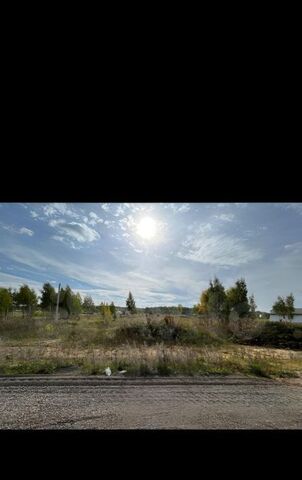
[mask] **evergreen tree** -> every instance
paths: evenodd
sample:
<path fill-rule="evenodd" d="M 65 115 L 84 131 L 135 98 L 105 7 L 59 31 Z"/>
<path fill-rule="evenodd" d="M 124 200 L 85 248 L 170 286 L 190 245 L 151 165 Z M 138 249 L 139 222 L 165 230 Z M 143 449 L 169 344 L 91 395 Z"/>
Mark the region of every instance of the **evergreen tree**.
<path fill-rule="evenodd" d="M 130 313 L 132 314 L 136 313 L 136 307 L 135 303 L 134 298 L 131 292 L 129 292 L 128 299 L 127 297 L 126 304 L 127 308 Z"/>
<path fill-rule="evenodd" d="M 45 309 L 51 311 L 55 308 L 56 302 L 56 293 L 54 287 L 49 283 L 44 283 L 44 284 L 41 291 L 41 298 L 40 305 L 42 309 Z"/>
<path fill-rule="evenodd" d="M 13 306 L 13 296 L 11 290 L 6 288 L 0 288 L 0 311 L 6 320 L 9 310 L 11 310 Z"/>
<path fill-rule="evenodd" d="M 256 318 L 256 314 L 257 306 L 255 302 L 254 294 L 252 294 L 249 299 L 249 316 L 252 318 Z"/>

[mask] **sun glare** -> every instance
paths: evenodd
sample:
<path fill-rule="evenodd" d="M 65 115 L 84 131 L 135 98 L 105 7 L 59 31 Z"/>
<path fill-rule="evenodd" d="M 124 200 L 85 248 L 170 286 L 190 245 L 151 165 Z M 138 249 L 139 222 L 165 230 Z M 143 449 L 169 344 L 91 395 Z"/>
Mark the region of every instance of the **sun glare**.
<path fill-rule="evenodd" d="M 137 231 L 138 235 L 142 237 L 143 239 L 150 240 L 154 238 L 155 237 L 157 228 L 156 227 L 156 222 L 150 217 L 143 217 L 139 222 L 137 226 Z"/>

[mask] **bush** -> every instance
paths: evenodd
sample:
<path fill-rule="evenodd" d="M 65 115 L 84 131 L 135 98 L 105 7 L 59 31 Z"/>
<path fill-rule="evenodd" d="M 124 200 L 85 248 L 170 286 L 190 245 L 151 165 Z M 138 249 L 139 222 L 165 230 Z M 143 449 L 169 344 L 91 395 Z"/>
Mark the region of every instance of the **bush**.
<path fill-rule="evenodd" d="M 148 319 L 146 323 L 140 323 L 125 325 L 118 328 L 115 333 L 115 342 L 120 343 L 130 341 L 149 344 L 159 343 L 163 342 L 169 344 L 178 344 L 199 345 L 221 343 L 221 339 L 215 335 L 207 331 L 202 327 L 198 327 L 190 325 L 185 325 L 176 322 L 174 318 L 170 316 L 166 316 L 163 320 L 155 321 Z"/>
<path fill-rule="evenodd" d="M 260 331 L 254 333 L 245 343 L 252 345 L 266 346 L 270 346 L 282 348 L 295 349 L 302 350 L 302 325 L 290 323 L 291 322 L 273 322 L 269 321 L 264 323 Z"/>

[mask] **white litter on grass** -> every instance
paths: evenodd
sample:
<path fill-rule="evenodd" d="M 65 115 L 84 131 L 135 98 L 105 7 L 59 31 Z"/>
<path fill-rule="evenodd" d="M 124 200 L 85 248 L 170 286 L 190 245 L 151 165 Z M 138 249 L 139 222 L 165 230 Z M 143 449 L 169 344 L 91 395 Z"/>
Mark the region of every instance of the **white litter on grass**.
<path fill-rule="evenodd" d="M 127 372 L 126 370 L 122 370 L 117 373 L 122 374 L 123 374 Z"/>
<path fill-rule="evenodd" d="M 111 371 L 110 367 L 107 367 L 105 370 L 106 375 L 109 376 L 110 376 L 112 372 Z"/>

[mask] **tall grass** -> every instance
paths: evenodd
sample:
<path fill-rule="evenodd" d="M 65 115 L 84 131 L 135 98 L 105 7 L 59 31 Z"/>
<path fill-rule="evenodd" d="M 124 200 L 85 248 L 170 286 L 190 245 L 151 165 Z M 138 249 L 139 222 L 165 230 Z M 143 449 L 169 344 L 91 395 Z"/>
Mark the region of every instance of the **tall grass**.
<path fill-rule="evenodd" d="M 260 336 L 263 331 L 267 335 L 270 328 L 265 322 L 242 321 L 240 328 L 236 325 L 230 324 L 227 331 L 216 319 L 194 318 L 187 318 L 158 315 L 137 315 L 126 319 L 109 320 L 100 316 L 93 316 L 65 319 L 55 322 L 48 316 L 31 318 L 13 317 L 0 321 L 0 374 L 29 373 L 52 373 L 66 366 L 75 366 L 79 373 L 94 374 L 102 374 L 108 365 L 116 375 L 121 370 L 127 370 L 126 375 L 184 375 L 227 374 L 239 373 L 272 377 L 295 375 L 302 371 L 302 360 L 298 353 L 279 351 L 238 345 Z M 291 331 L 287 330 L 288 340 L 295 334 L 299 341 L 296 326 Z"/>

